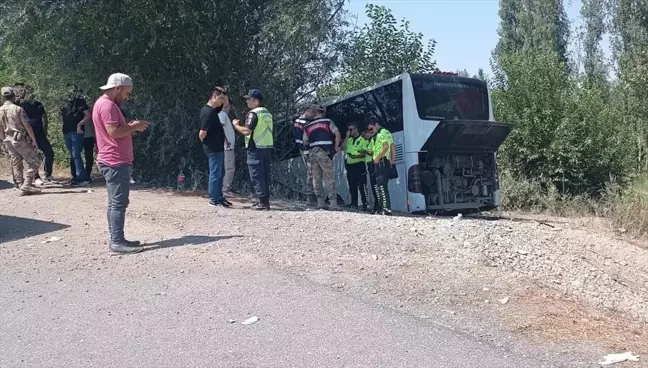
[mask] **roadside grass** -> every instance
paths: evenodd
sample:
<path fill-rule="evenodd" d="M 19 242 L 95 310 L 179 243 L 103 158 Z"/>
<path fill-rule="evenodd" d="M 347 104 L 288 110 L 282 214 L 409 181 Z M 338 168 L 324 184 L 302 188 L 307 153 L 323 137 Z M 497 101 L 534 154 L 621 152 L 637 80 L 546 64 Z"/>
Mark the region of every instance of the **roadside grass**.
<path fill-rule="evenodd" d="M 500 185 L 502 192 L 502 210 L 540 214 L 545 214 L 563 217 L 599 217 L 607 220 L 614 231 L 625 233 L 641 238 L 648 239 L 648 175 L 639 176 L 629 187 L 623 188 L 613 181 L 608 182 L 602 192 L 596 197 L 584 195 L 563 195 L 553 186 L 544 186 L 538 182 L 521 180 L 512 176 L 507 172 L 502 172 L 500 176 Z"/>

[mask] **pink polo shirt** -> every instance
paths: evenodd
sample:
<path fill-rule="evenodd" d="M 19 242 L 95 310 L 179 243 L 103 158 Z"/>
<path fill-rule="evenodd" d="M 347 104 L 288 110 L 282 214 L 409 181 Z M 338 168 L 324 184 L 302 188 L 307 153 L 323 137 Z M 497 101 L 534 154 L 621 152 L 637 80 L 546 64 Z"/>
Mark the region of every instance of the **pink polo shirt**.
<path fill-rule="evenodd" d="M 101 95 L 96 101 L 93 107 L 92 116 L 98 150 L 98 162 L 107 166 L 114 167 L 125 164 L 132 165 L 133 161 L 133 147 L 131 134 L 121 138 L 114 138 L 109 135 L 106 129 L 106 124 L 118 124 L 118 126 L 127 126 L 126 121 L 121 111 L 116 103 L 108 98 L 106 95 Z"/>

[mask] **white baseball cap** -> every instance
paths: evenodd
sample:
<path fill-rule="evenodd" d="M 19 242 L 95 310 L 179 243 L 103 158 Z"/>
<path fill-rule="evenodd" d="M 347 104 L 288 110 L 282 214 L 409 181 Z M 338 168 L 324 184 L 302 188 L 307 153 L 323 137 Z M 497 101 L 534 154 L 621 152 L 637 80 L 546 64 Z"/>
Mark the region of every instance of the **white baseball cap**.
<path fill-rule="evenodd" d="M 120 86 L 132 86 L 133 84 L 132 79 L 128 75 L 121 73 L 116 73 L 111 75 L 110 75 L 107 82 L 104 86 L 100 87 L 101 90 L 108 90 Z"/>

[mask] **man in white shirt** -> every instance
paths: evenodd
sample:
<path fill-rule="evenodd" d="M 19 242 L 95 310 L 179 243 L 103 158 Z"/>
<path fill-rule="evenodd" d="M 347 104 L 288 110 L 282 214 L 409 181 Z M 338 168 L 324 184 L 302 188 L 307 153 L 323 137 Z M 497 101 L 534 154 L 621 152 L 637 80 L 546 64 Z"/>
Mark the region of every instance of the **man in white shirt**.
<path fill-rule="evenodd" d="M 232 184 L 234 180 L 235 172 L 235 133 L 230 116 L 233 113 L 228 94 L 228 90 L 224 87 L 218 86 L 214 89 L 225 97 L 226 102 L 223 108 L 219 113 L 219 118 L 224 130 L 225 136 L 223 183 L 223 195 L 230 198 L 235 196 L 235 193 L 232 188 Z"/>

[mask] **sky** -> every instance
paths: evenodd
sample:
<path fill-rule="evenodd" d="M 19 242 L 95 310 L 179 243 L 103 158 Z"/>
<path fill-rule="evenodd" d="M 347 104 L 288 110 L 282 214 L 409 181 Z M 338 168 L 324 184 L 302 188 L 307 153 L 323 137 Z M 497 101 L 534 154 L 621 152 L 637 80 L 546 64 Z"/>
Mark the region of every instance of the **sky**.
<path fill-rule="evenodd" d="M 368 20 L 365 14 L 365 4 L 370 3 L 384 6 L 391 9 L 397 20 L 404 18 L 410 21 L 410 30 L 424 34 L 426 40 L 432 38 L 437 41 L 435 55 L 437 62 L 437 67 L 443 71 L 467 70 L 471 75 L 476 74 L 479 68 L 483 68 L 486 72 L 490 74 L 490 56 L 498 40 L 497 30 L 499 23 L 498 9 L 499 5 L 499 0 L 350 0 L 348 8 L 351 12 L 358 15 L 358 26 L 365 24 Z M 568 17 L 576 21 L 578 26 L 580 19 L 581 0 L 565 0 Z M 608 42 L 604 41 L 603 48 L 607 47 Z"/>

